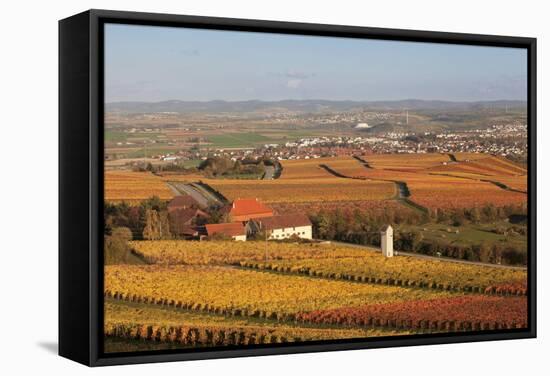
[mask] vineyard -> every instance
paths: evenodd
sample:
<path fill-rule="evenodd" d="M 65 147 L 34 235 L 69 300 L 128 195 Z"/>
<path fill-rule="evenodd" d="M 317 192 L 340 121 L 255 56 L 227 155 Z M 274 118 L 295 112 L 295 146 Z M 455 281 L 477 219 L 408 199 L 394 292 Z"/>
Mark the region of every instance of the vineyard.
<path fill-rule="evenodd" d="M 241 197 L 255 197 L 267 203 L 322 202 L 372 201 L 383 201 L 391 198 L 396 194 L 393 184 L 386 182 L 353 180 L 334 177 L 330 175 L 324 178 L 282 179 L 267 181 L 223 180 L 203 180 L 231 200 Z"/>
<path fill-rule="evenodd" d="M 196 346 L 225 346 L 265 344 L 438 332 L 524 328 L 527 324 L 526 275 L 525 271 L 418 259 L 404 256 L 384 259 L 378 252 L 327 244 L 268 243 L 267 248 L 269 260 L 265 261 L 266 244 L 262 242 L 247 242 L 133 241 L 129 246 L 150 265 L 108 265 L 104 268 L 106 349 L 147 348 L 182 348 Z"/>
<path fill-rule="evenodd" d="M 169 265 L 236 265 L 256 270 L 268 270 L 289 273 L 372 283 L 417 287 L 432 287 L 436 289 L 473 292 L 492 292 L 498 286 L 498 293 L 525 294 L 526 288 L 526 271 L 489 267 L 469 264 L 451 263 L 435 260 L 426 260 L 405 256 L 390 258 L 384 258 L 377 252 L 343 246 L 312 244 L 269 243 L 267 248 L 269 261 L 265 261 L 266 246 L 264 242 L 256 242 L 250 241 L 234 246 L 222 241 L 213 242 L 149 241 L 130 242 L 135 252 L 151 263 Z"/>
<path fill-rule="evenodd" d="M 355 159 L 348 157 L 327 161 L 326 165 L 337 174 L 358 180 L 364 179 L 369 182 L 381 182 L 400 181 L 406 183 L 410 194 L 410 199 L 421 206 L 432 209 L 464 208 L 479 207 L 489 204 L 497 206 L 514 205 L 523 205 L 527 203 L 525 170 L 512 163 L 496 157 L 488 156 L 472 161 L 468 159 L 457 162 L 452 162 L 447 155 L 440 154 L 410 155 L 397 155 L 375 155 L 363 157 L 371 168 L 367 168 Z M 506 190 L 506 186 L 516 191 Z"/>
<path fill-rule="evenodd" d="M 129 244 L 137 254 L 141 256 L 150 263 L 163 264 L 200 265 L 216 265 L 233 264 L 245 261 L 265 261 L 265 242 L 246 241 L 236 247 L 223 241 L 195 242 L 187 242 L 166 240 L 162 241 L 134 241 Z M 281 243 L 271 242 L 268 249 L 270 259 L 275 260 L 293 259 L 292 260 L 328 258 L 332 259 L 353 257 L 358 258 L 364 257 L 366 251 L 354 248 L 330 245 Z"/>
<path fill-rule="evenodd" d="M 413 155 L 401 154 L 392 154 L 370 155 L 365 158 L 374 169 L 393 170 L 400 170 L 412 172 L 423 170 L 430 167 L 440 165 L 443 163 L 451 162 L 449 156 L 445 154 L 434 153 L 432 154 L 417 154 Z"/>
<path fill-rule="evenodd" d="M 358 308 L 345 308 L 321 311 L 315 311 L 298 315 L 297 320 L 314 323 L 335 324 L 357 326 L 377 326 L 394 328 L 417 329 L 429 329 L 445 331 L 462 330 L 492 330 L 497 329 L 520 328 L 527 326 L 527 299 L 514 297 L 512 298 L 473 296 L 458 297 L 429 300 L 366 306 Z"/>
<path fill-rule="evenodd" d="M 402 257 L 391 259 L 386 259 L 378 257 L 374 254 L 360 258 L 343 258 L 327 259 L 278 261 L 265 263 L 242 261 L 240 265 L 247 268 L 259 270 L 270 270 L 287 273 L 309 275 L 333 279 L 341 279 L 367 283 L 426 288 L 453 291 L 522 295 L 526 294 L 526 273 L 522 271 L 461 264 L 449 264 L 443 261 L 427 261 L 409 257 Z"/>
<path fill-rule="evenodd" d="M 133 202 L 138 202 L 149 198 L 152 196 L 157 196 L 162 199 L 168 200 L 173 197 L 173 193 L 163 181 L 158 177 L 148 172 L 111 171 L 106 171 L 104 178 L 105 184 L 104 193 L 106 201 L 112 201 L 116 202 L 120 201 Z"/>
<path fill-rule="evenodd" d="M 110 265 L 105 267 L 105 291 L 108 296 L 120 296 L 134 300 L 165 301 L 202 311 L 245 316 L 285 319 L 304 311 L 395 302 L 410 299 L 418 300 L 449 296 L 450 292 L 421 289 L 408 289 L 394 286 L 354 284 L 348 282 L 272 273 L 266 273 L 225 267 L 209 266 L 166 266 L 156 265 L 144 266 L 122 265 Z"/>
<path fill-rule="evenodd" d="M 391 212 L 396 213 L 401 213 L 404 217 L 414 212 L 412 209 L 401 204 L 395 200 L 385 200 L 381 201 L 371 200 L 369 201 L 326 201 L 304 202 L 286 202 L 270 203 L 270 205 L 277 213 L 291 213 L 302 212 L 310 214 L 316 214 L 322 211 L 335 211 L 339 210 L 345 212 L 352 212 L 356 210 L 367 212 L 378 215 L 386 214 Z"/>
<path fill-rule="evenodd" d="M 527 324 L 527 272 L 519 268 L 492 267 L 471 263 L 455 263 L 439 259 L 402 256 L 387 258 L 364 244 L 377 244 L 380 226 L 387 223 L 394 225 L 396 250 L 416 252 L 436 244 L 424 254 L 512 265 L 525 265 L 511 257 L 518 254 L 525 236 L 524 211 L 515 209 L 526 205 L 527 178 L 525 168 L 498 157 L 480 154 L 435 154 L 345 156 L 282 161 L 281 177 L 271 180 L 207 178 L 194 169 L 191 174 L 109 171 L 105 172 L 105 197 L 107 201 L 136 203 L 154 196 L 167 201 L 174 195 L 166 182 L 201 182 L 211 192 L 216 191 L 230 202 L 237 198 L 258 198 L 277 213 L 307 213 L 312 223 L 314 242 L 245 241 L 235 242 L 224 240 L 192 241 L 169 235 L 165 240 L 142 240 L 143 228 L 132 229 L 133 240 L 124 240 L 127 252 L 138 262 L 132 265 L 119 261 L 105 266 L 104 277 L 106 352 L 213 346 L 239 346 L 426 333 L 526 328 Z M 141 219 L 124 210 L 136 208 L 118 205 L 108 225 L 129 227 Z M 339 242 L 354 242 L 362 248 L 346 247 Z M 329 239 L 337 243 L 322 244 L 314 239 Z M 212 206 L 206 209 L 210 215 L 217 209 Z M 464 239 L 471 239 L 471 244 L 460 243 Z"/>
<path fill-rule="evenodd" d="M 146 172 L 110 171 L 105 172 L 105 198 L 109 201 L 126 201 L 130 203 L 156 196 L 169 200 L 174 195 L 165 182 L 172 181 L 194 182 L 199 180 L 209 185 L 230 200 L 245 197 L 254 197 L 270 204 L 301 204 L 311 211 L 329 206 L 333 203 L 353 203 L 369 209 L 390 205 L 397 193 L 394 181 L 405 182 L 410 193 L 409 199 L 426 208 L 437 209 L 481 207 L 488 204 L 497 206 L 514 205 L 525 205 L 527 184 L 526 170 L 511 162 L 498 157 L 476 154 L 459 154 L 454 162 L 447 154 L 427 154 L 407 155 L 403 154 L 381 155 L 372 155 L 361 157 L 372 168 L 368 168 L 360 161 L 351 157 L 337 157 L 302 160 L 282 161 L 283 170 L 280 178 L 274 180 L 208 179 L 199 174 L 181 175 L 170 173 L 163 177 Z"/>
<path fill-rule="evenodd" d="M 105 305 L 105 334 L 110 337 L 123 338 L 138 340 L 175 343 L 182 347 L 201 346 L 276 343 L 353 338 L 363 338 L 401 334 L 405 334 L 394 330 L 387 330 L 372 328 L 329 327 L 321 328 L 313 326 L 297 327 L 293 324 L 283 322 L 254 320 L 240 317 L 213 315 L 205 315 L 197 312 L 172 309 L 168 309 L 158 306 L 145 306 L 117 300 L 108 300 Z"/>

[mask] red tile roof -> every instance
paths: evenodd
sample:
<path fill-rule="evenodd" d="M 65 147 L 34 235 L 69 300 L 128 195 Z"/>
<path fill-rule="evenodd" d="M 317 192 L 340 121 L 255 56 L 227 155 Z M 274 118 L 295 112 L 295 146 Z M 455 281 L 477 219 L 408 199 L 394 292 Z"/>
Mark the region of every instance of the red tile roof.
<path fill-rule="evenodd" d="M 233 220 L 240 221 L 245 221 L 255 217 L 273 216 L 273 210 L 259 201 L 259 200 L 253 198 L 251 199 L 236 199 L 233 203 L 230 209 L 229 213 Z"/>
<path fill-rule="evenodd" d="M 241 223 L 223 223 L 219 224 L 209 224 L 205 225 L 206 230 L 208 235 L 210 236 L 215 234 L 220 233 L 224 234 L 228 236 L 237 236 L 246 234 L 244 225 Z"/>
<path fill-rule="evenodd" d="M 253 218 L 252 221 L 259 223 L 262 229 L 270 230 L 294 227 L 311 226 L 312 224 L 307 215 L 298 213 L 294 214 L 288 214 L 269 217 L 263 218 Z"/>

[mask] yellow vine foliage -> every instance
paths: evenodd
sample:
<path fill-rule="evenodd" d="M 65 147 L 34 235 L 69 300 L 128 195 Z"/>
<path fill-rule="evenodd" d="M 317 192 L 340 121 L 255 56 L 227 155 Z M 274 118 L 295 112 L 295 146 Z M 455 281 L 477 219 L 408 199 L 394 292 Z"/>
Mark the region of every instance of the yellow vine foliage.
<path fill-rule="evenodd" d="M 147 172 L 117 171 L 106 171 L 104 176 L 105 196 L 105 200 L 117 202 L 124 201 L 133 203 L 148 199 L 153 196 L 157 196 L 161 199 L 170 200 L 174 195 L 163 180 L 159 177 Z"/>
<path fill-rule="evenodd" d="M 123 326 L 127 328 L 138 326 L 169 327 L 177 327 L 186 326 L 205 330 L 207 328 L 218 331 L 245 330 L 250 334 L 266 333 L 283 338 L 299 338 L 303 341 L 354 338 L 364 338 L 396 334 L 404 334 L 403 331 L 396 331 L 368 328 L 324 328 L 306 327 L 300 328 L 285 322 L 251 320 L 241 317 L 210 315 L 180 310 L 169 310 L 152 306 L 142 306 L 138 308 L 122 303 L 106 301 L 105 306 L 105 333 L 108 334 Z"/>
<path fill-rule="evenodd" d="M 324 258 L 363 257 L 370 252 L 363 249 L 325 244 L 307 244 L 268 242 L 267 244 L 263 241 L 250 241 L 237 243 L 228 241 L 210 241 L 202 242 L 166 240 L 158 241 L 134 241 L 128 242 L 135 252 L 151 263 L 168 264 L 206 265 L 234 264 L 244 261 L 265 261 L 266 249 L 269 260 L 290 259 L 298 260 L 303 259 Z"/>
<path fill-rule="evenodd" d="M 386 284 L 390 281 L 401 281 L 403 285 L 430 287 L 441 289 L 472 291 L 475 287 L 478 292 L 483 292 L 487 287 L 507 283 L 511 284 L 526 285 L 526 271 L 492 267 L 423 259 L 402 256 L 390 258 L 386 258 L 373 252 L 365 252 L 362 258 L 334 258 L 291 260 L 277 260 L 266 263 L 243 262 L 241 265 L 258 269 L 275 270 L 299 274 L 311 274 L 340 279 L 340 278 L 358 280 L 375 283 L 382 283 Z"/>
<path fill-rule="evenodd" d="M 174 302 L 190 309 L 226 314 L 263 317 L 280 319 L 301 312 L 341 307 L 348 307 L 395 302 L 407 300 L 419 300 L 450 296 L 451 292 L 353 283 L 347 282 L 235 269 L 230 267 L 206 266 L 175 266 L 153 265 L 144 266 L 126 265 L 107 265 L 105 269 L 105 291 L 107 296 L 115 296 L 120 299 L 148 298 L 149 300 Z"/>

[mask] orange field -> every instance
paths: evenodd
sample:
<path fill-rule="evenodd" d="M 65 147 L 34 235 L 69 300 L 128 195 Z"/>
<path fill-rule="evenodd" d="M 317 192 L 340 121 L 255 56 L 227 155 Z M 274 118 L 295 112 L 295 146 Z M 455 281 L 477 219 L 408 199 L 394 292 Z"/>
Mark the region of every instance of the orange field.
<path fill-rule="evenodd" d="M 255 197 L 267 203 L 319 202 L 328 201 L 377 201 L 391 199 L 395 194 L 394 184 L 386 182 L 374 181 L 367 181 L 337 178 L 327 174 L 326 178 L 288 179 L 280 179 L 268 181 L 233 180 L 214 180 L 202 179 L 230 200 L 245 197 Z"/>
<path fill-rule="evenodd" d="M 446 154 L 434 153 L 428 154 L 388 154 L 370 155 L 365 158 L 373 168 L 378 169 L 410 171 L 412 172 L 426 169 L 427 168 L 440 165 L 451 161 L 450 157 Z"/>
<path fill-rule="evenodd" d="M 270 206 L 279 214 L 301 212 L 309 214 L 316 214 L 323 210 L 332 211 L 339 210 L 345 212 L 352 212 L 358 210 L 379 215 L 384 214 L 389 215 L 392 213 L 398 213 L 405 217 L 413 213 L 415 211 L 409 207 L 403 205 L 395 200 L 386 200 L 378 201 L 373 200 L 369 201 L 321 201 L 313 202 L 271 203 Z"/>
<path fill-rule="evenodd" d="M 497 157 L 489 156 L 472 161 L 451 162 L 445 165 L 441 165 L 430 168 L 431 171 L 446 172 L 460 172 L 476 174 L 486 176 L 520 176 L 525 175 L 527 171 L 521 167 Z"/>
<path fill-rule="evenodd" d="M 105 200 L 135 202 L 155 195 L 163 199 L 171 199 L 173 194 L 165 182 L 172 181 L 204 181 L 230 200 L 245 197 L 255 197 L 267 203 L 288 204 L 300 204 L 319 207 L 335 202 L 343 203 L 351 202 L 365 209 L 374 209 L 385 206 L 397 196 L 396 182 L 405 182 L 410 193 L 410 200 L 427 208 L 466 208 L 491 204 L 498 206 L 526 204 L 527 183 L 526 170 L 510 161 L 490 155 L 460 153 L 455 156 L 459 162 L 453 162 L 449 155 L 435 153 L 431 154 L 419 154 L 371 155 L 362 157 L 373 168 L 368 168 L 359 161 L 349 156 L 300 160 L 282 161 L 283 170 L 280 178 L 274 180 L 208 179 L 197 173 L 189 175 L 170 174 L 165 176 L 157 176 L 146 172 L 110 171 L 105 172 Z M 320 166 L 327 166 L 333 173 Z"/>
<path fill-rule="evenodd" d="M 201 179 L 206 183 L 212 186 L 230 200 L 241 197 L 256 197 L 267 203 L 313 203 L 318 202 L 377 201 L 381 202 L 393 198 L 396 194 L 394 184 L 390 182 L 376 181 L 366 181 L 338 178 L 320 166 L 335 163 L 355 163 L 360 171 L 361 167 L 357 161 L 348 156 L 341 158 L 322 158 L 303 160 L 282 161 L 283 170 L 280 179 L 262 181 L 219 179 Z"/>
<path fill-rule="evenodd" d="M 328 160 L 323 164 L 327 166 L 331 169 L 345 176 L 353 178 L 361 178 L 367 176 L 368 170 L 364 165 L 354 158 L 350 157 L 342 157 L 336 159 Z"/>
<path fill-rule="evenodd" d="M 105 201 L 118 201 L 135 202 L 149 198 L 152 196 L 157 196 L 162 199 L 171 199 L 174 195 L 167 185 L 158 177 L 148 172 L 114 171 L 106 171 L 104 176 L 105 196 Z"/>
<path fill-rule="evenodd" d="M 479 154 L 475 154 L 479 159 L 474 162 L 452 162 L 447 155 L 437 154 L 426 154 L 414 155 L 401 154 L 397 155 L 374 155 L 363 157 L 372 168 L 368 168 L 353 158 L 341 158 L 325 163 L 333 170 L 345 176 L 373 181 L 401 181 L 406 183 L 410 193 L 410 199 L 426 208 L 466 208 L 491 204 L 498 206 L 526 204 L 527 197 L 524 193 L 507 190 L 491 182 L 501 183 L 512 189 L 526 192 L 526 175 L 514 175 L 525 172 L 522 168 L 512 163 L 497 157 L 486 156 L 482 160 Z"/>
<path fill-rule="evenodd" d="M 291 179 L 304 179 L 327 178 L 333 177 L 328 172 L 319 166 L 321 164 L 337 160 L 337 158 L 316 158 L 318 159 L 296 160 L 280 161 L 283 169 L 280 179 L 284 180 Z"/>

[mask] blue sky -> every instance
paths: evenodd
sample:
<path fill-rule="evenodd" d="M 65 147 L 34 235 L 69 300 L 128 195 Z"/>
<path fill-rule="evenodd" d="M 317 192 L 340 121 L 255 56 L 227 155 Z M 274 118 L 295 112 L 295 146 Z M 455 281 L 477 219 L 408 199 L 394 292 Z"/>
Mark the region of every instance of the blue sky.
<path fill-rule="evenodd" d="M 310 36 L 302 36 L 131 25 L 107 24 L 105 28 L 105 98 L 107 102 L 122 101 L 160 101 L 173 99 L 191 101 L 226 100 L 231 101 L 248 100 L 316 99 L 339 100 L 388 100 L 411 99 L 467 101 L 510 99 L 525 100 L 527 87 L 527 50 L 520 49 L 372 40 Z"/>

